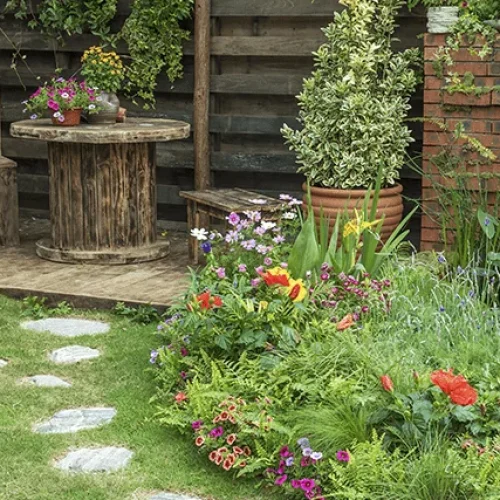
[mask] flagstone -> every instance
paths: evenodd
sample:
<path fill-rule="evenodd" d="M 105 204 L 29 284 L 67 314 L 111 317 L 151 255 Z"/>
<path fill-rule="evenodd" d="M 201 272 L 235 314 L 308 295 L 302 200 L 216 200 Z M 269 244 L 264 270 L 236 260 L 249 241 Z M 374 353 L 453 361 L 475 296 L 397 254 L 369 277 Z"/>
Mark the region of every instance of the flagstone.
<path fill-rule="evenodd" d="M 57 336 L 68 337 L 76 337 L 86 335 L 95 335 L 107 333 L 110 328 L 108 323 L 97 321 L 87 320 L 75 318 L 47 318 L 42 320 L 26 321 L 20 324 L 22 328 L 39 332 L 47 332 Z"/>
<path fill-rule="evenodd" d="M 117 411 L 113 408 L 81 408 L 79 409 L 72 409 L 59 411 L 47 421 L 34 425 L 33 430 L 35 433 L 49 434 L 74 433 L 80 431 L 100 427 L 111 422 Z"/>
<path fill-rule="evenodd" d="M 87 360 L 99 357 L 100 353 L 99 350 L 77 345 L 67 346 L 56 350 L 52 352 L 49 356 L 50 360 L 56 363 L 61 364 L 70 364 L 77 363 L 84 360 Z"/>
<path fill-rule="evenodd" d="M 104 447 L 100 448 L 83 448 L 73 451 L 68 452 L 64 457 L 55 463 L 55 467 L 62 470 L 75 473 L 110 472 L 116 471 L 127 466 L 133 456 L 133 452 L 125 448 L 117 447 Z"/>

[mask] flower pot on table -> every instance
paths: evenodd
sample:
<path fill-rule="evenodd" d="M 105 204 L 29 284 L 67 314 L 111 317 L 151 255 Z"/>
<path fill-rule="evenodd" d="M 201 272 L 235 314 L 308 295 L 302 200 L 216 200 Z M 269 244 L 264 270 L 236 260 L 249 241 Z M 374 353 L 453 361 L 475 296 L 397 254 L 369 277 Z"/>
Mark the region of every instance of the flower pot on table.
<path fill-rule="evenodd" d="M 59 126 L 67 126 L 65 127 L 75 126 L 79 125 L 81 121 L 82 108 L 76 108 L 61 112 L 57 116 L 53 116 L 58 113 L 52 113 L 51 118 L 53 124 Z"/>
<path fill-rule="evenodd" d="M 98 112 L 88 115 L 87 120 L 89 124 L 100 124 L 98 125 L 112 124 L 116 124 L 120 106 L 120 101 L 116 94 L 111 92 L 102 92 L 99 97 L 102 99 L 98 102 L 103 108 L 98 111 Z"/>

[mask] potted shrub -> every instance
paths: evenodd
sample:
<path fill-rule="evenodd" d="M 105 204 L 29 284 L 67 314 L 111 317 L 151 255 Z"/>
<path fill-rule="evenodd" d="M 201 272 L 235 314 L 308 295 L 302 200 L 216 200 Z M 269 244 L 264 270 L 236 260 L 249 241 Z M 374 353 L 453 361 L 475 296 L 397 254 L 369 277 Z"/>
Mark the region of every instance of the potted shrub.
<path fill-rule="evenodd" d="M 99 107 L 98 99 L 99 95 L 95 90 L 87 86 L 85 82 L 79 82 L 73 78 L 67 80 L 61 77 L 54 79 L 40 87 L 23 103 L 26 107 L 24 112 L 31 112 L 30 119 L 36 119 L 42 117 L 48 111 L 50 117 L 54 125 L 67 126 L 77 126 L 80 122 L 82 110 L 91 113 L 98 111 Z"/>
<path fill-rule="evenodd" d="M 101 91 L 99 99 L 101 106 L 99 112 L 90 115 L 88 119 L 89 123 L 109 124 L 116 123 L 120 104 L 119 100 L 116 94 L 121 87 L 124 77 L 124 68 L 121 59 L 114 51 L 106 52 L 100 47 L 91 47 L 85 51 L 81 59 L 82 67 L 81 73 L 85 78 L 88 85 L 93 88 Z"/>
<path fill-rule="evenodd" d="M 412 68 L 418 59 L 418 50 L 411 49 L 395 54 L 391 48 L 395 26 L 395 18 L 403 2 L 399 0 L 342 0 L 348 9 L 335 13 L 334 21 L 324 30 L 327 40 L 315 54 L 315 68 L 311 77 L 305 80 L 302 93 L 298 97 L 300 110 L 299 114 L 300 130 L 293 130 L 285 125 L 282 131 L 289 147 L 296 152 L 300 172 L 304 173 L 311 187 L 312 207 L 318 218 L 321 208 L 333 219 L 338 213 L 347 210 L 353 216 L 355 207 L 360 208 L 368 188 L 375 185 L 380 171 L 382 187 L 379 200 L 377 217 L 385 216 L 382 237 L 387 236 L 400 222 L 403 210 L 401 192 L 403 187 L 396 183 L 405 158 L 407 147 L 412 140 L 410 131 L 405 122 L 410 107 L 409 99 L 417 84 L 417 77 Z"/>

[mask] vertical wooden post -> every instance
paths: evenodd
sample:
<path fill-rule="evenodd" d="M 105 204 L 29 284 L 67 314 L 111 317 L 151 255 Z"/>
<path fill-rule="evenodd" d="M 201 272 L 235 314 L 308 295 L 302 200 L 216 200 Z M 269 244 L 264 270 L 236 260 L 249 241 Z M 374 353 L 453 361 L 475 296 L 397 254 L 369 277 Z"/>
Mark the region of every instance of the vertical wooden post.
<path fill-rule="evenodd" d="M 211 0 L 195 0 L 194 31 L 194 101 L 193 124 L 194 131 L 195 185 L 195 190 L 202 190 L 210 187 L 210 146 L 209 123 L 210 93 L 210 28 Z"/>
<path fill-rule="evenodd" d="M 16 170 L 17 164 L 13 161 L 4 157 L 0 156 L 0 246 L 19 246 L 19 222 L 18 201 L 17 178 Z"/>

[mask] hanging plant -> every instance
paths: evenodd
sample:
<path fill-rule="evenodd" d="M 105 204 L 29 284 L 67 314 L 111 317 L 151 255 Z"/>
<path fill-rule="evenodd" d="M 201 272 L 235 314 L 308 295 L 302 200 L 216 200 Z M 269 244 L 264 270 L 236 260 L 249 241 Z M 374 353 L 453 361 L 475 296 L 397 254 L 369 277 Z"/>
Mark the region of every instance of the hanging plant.
<path fill-rule="evenodd" d="M 181 22 L 190 18 L 193 4 L 193 0 L 172 0 L 168 2 L 161 0 L 135 0 L 132 6 L 132 11 L 125 23 L 121 35 L 128 44 L 131 60 L 127 74 L 129 80 L 128 91 L 145 102 L 144 108 L 149 108 L 154 102 L 154 94 L 157 84 L 157 79 L 160 74 L 165 72 L 171 82 L 182 76 L 183 70 L 182 64 L 183 50 L 182 43 L 189 38 L 189 32 L 180 26 Z"/>

